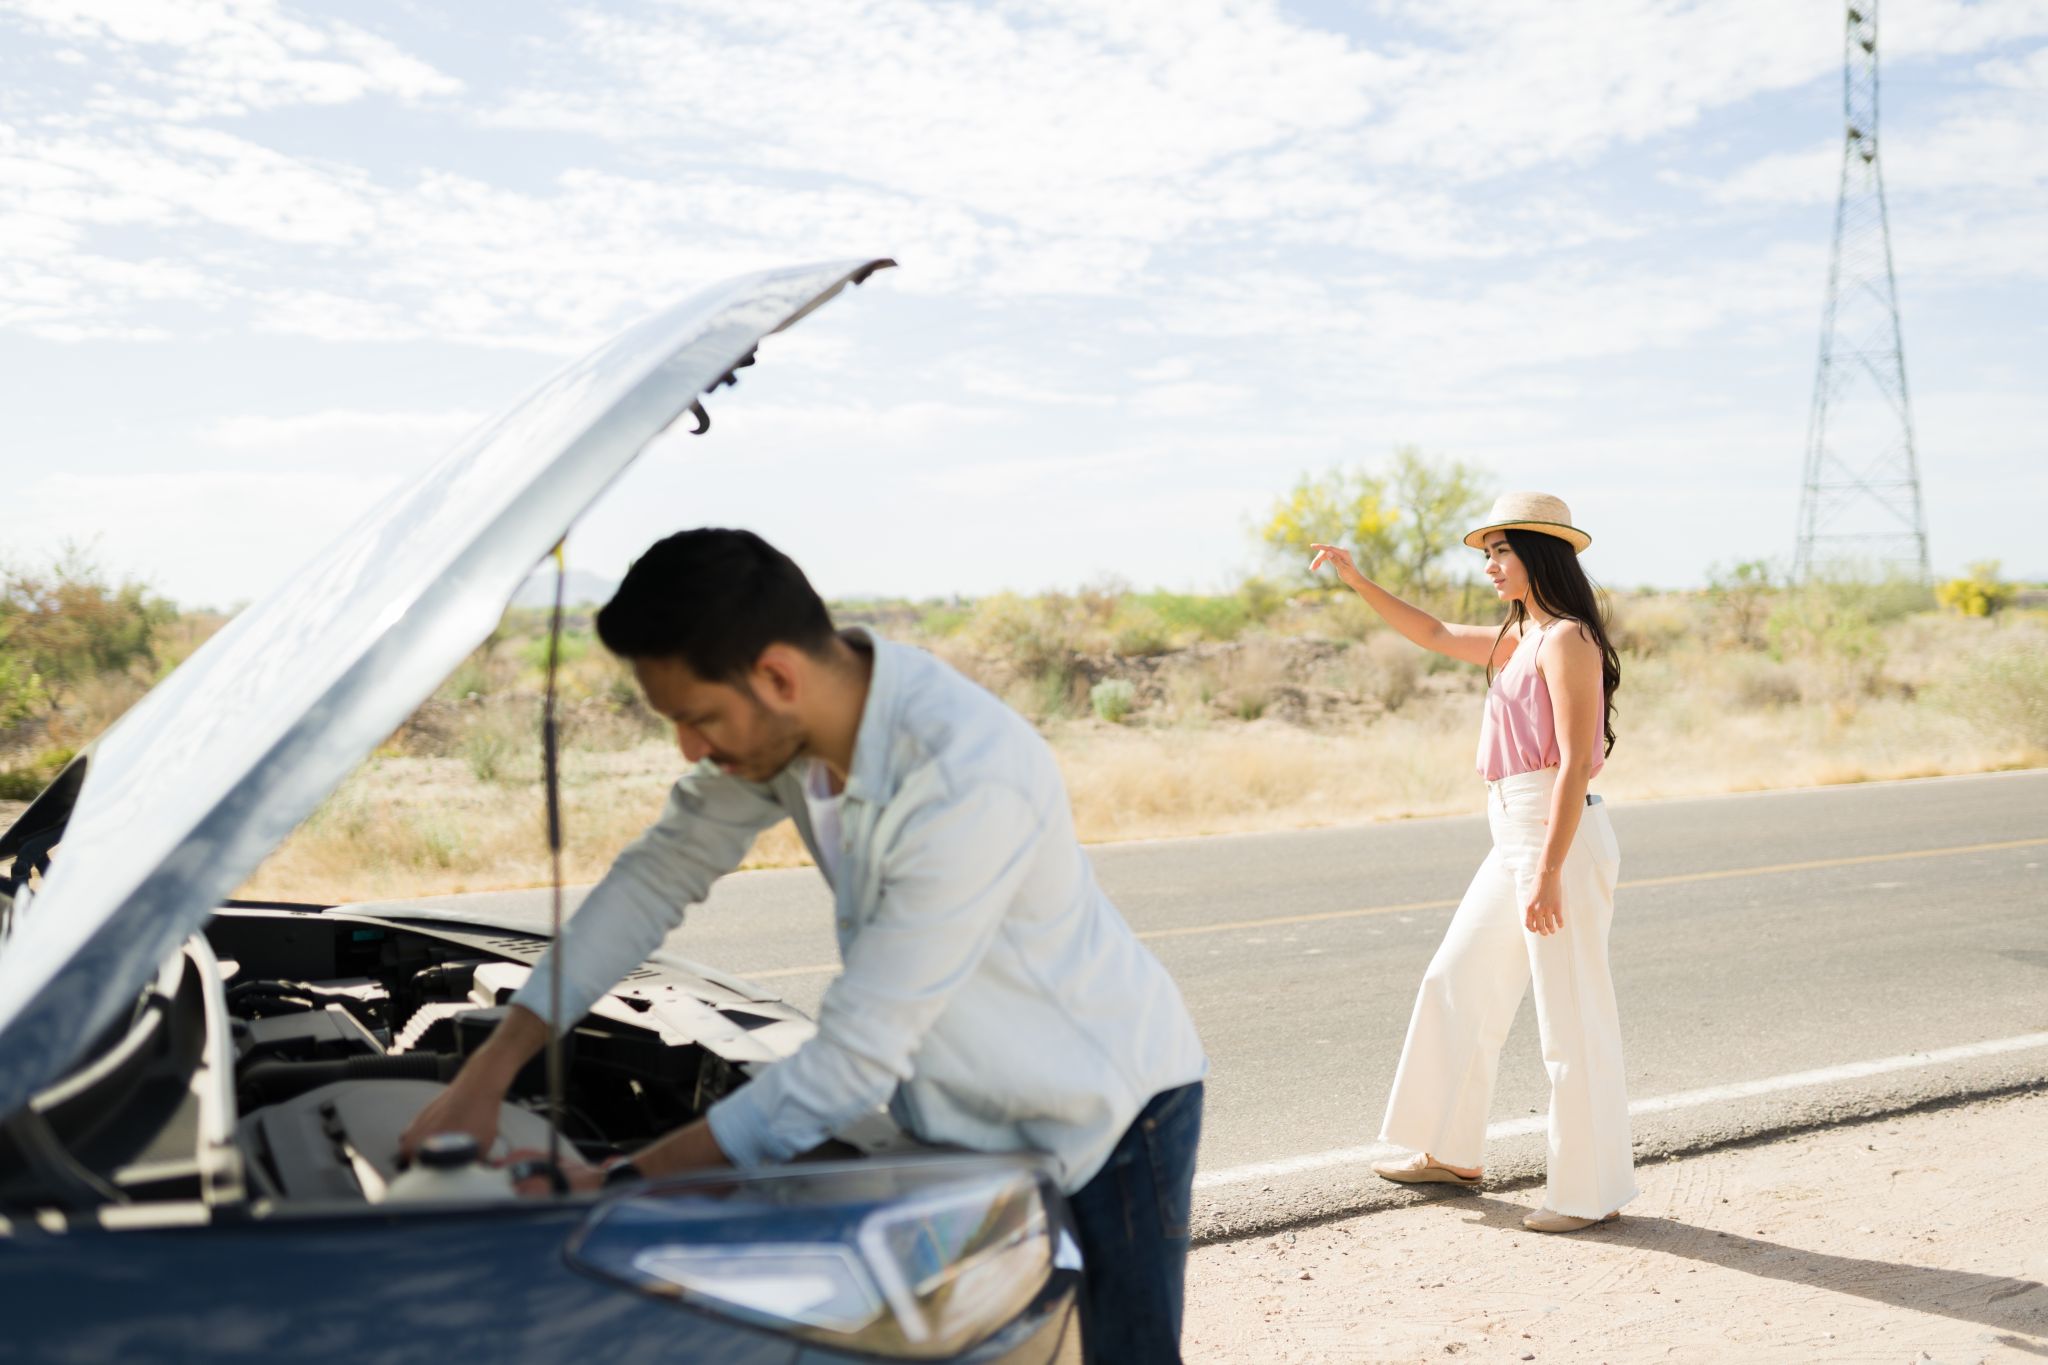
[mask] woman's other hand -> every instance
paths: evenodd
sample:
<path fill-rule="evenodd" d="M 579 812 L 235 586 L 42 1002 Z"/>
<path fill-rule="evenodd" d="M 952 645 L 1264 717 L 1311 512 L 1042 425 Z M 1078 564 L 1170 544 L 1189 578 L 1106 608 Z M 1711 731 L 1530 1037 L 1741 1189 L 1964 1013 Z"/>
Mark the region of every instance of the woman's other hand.
<path fill-rule="evenodd" d="M 1546 936 L 1557 932 L 1562 926 L 1562 902 L 1561 871 L 1553 869 L 1545 872 L 1539 879 L 1535 893 L 1525 906 L 1525 925 L 1530 932 Z"/>

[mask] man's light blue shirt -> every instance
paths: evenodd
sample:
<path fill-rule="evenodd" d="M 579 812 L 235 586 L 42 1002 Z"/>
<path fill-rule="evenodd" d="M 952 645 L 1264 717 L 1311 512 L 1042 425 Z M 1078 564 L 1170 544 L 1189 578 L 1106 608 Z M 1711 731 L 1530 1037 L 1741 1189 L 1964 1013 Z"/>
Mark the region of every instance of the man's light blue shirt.
<path fill-rule="evenodd" d="M 1207 1060 L 1176 985 L 1102 892 L 1076 838 L 1064 784 L 1049 746 L 1016 712 L 927 653 L 854 631 L 873 647 L 873 669 L 841 810 L 838 856 L 821 858 L 806 807 L 803 759 L 766 784 L 748 783 L 701 763 L 677 783 L 659 820 L 624 850 L 564 929 L 563 1017 L 571 1023 L 655 949 L 718 877 L 738 865 L 758 832 L 790 816 L 832 885 L 843 972 L 823 993 L 815 1037 L 708 1111 L 712 1134 L 727 1157 L 742 1168 L 794 1157 L 886 1102 L 898 1125 L 921 1139 L 987 1151 L 1036 1151 L 1054 1158 L 1063 1188 L 1075 1192 L 1097 1171 L 1150 1097 L 1204 1076 Z M 514 1000 L 544 1019 L 557 954 L 551 949 Z"/>

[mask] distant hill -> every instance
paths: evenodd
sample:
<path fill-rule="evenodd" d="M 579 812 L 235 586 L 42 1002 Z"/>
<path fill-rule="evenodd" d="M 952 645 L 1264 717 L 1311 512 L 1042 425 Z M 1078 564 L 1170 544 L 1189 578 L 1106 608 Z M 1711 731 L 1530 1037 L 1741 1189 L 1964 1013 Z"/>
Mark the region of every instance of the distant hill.
<path fill-rule="evenodd" d="M 601 606 L 608 602 L 619 586 L 618 581 L 598 574 L 572 568 L 566 573 L 563 601 L 566 607 Z M 555 573 L 550 564 L 532 574 L 512 598 L 510 605 L 525 608 L 548 608 L 554 603 Z"/>

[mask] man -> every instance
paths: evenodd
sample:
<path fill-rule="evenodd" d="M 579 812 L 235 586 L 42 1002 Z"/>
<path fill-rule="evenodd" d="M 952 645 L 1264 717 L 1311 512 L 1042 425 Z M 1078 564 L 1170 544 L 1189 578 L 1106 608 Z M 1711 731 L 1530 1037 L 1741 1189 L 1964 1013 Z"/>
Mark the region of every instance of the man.
<path fill-rule="evenodd" d="M 851 630 L 836 633 L 825 607 L 794 562 L 750 532 L 701 529 L 664 538 L 635 563 L 596 623 L 601 640 L 631 664 L 652 708 L 672 722 L 690 769 L 677 783 L 659 820 L 622 852 L 523 986 L 497 1031 L 405 1133 L 406 1151 L 434 1131 L 466 1130 L 488 1145 L 511 1077 L 546 1043 L 551 983 L 563 959 L 561 1025 L 574 1024 L 598 997 L 643 961 L 769 825 L 791 816 L 832 889 L 844 973 L 823 994 L 815 1037 L 691 1123 L 635 1154 L 623 1172 L 570 1171 L 571 1184 L 586 1190 L 613 1178 L 789 1160 L 885 1102 L 899 1125 L 922 1139 L 987 1151 L 1034 1151 L 1050 1156 L 1074 1212 L 1086 1265 L 1084 1316 L 1091 1360 L 1177 1362 L 1190 1197 L 1206 1060 L 1177 988 L 1101 891 L 1077 842 L 1062 780 L 1048 745 L 1019 715 L 926 653 Z"/>

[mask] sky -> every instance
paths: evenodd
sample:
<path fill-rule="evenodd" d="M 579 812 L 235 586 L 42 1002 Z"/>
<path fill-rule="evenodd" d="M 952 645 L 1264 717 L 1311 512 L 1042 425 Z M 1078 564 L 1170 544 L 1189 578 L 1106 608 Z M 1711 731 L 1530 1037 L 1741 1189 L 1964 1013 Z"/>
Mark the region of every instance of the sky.
<path fill-rule="evenodd" d="M 258 0 L 0 0 L 0 563 L 35 564 L 69 543 L 189 606 L 249 602 L 475 426 L 640 314 L 734 273 L 788 263 L 886 255 L 901 263 L 763 346 L 760 364 L 713 398 L 710 436 L 665 435 L 574 529 L 571 563 L 612 578 L 655 537 L 691 524 L 747 525 L 789 550 L 828 596 L 985 594 L 1105 583 L 1215 590 L 1262 566 L 1251 527 L 1303 471 L 1384 462 L 1400 444 L 1483 467 L 1490 488 L 1555 491 L 1595 539 L 1584 564 L 1609 587 L 1690 586 L 1743 559 L 1791 560 L 1841 154 L 1842 8 L 1815 0 L 1299 0 L 812 0 L 301 4 Z M 1931 557 L 1939 576 L 1994 558 L 2011 574 L 2048 578 L 2038 521 L 2048 482 L 2048 0 L 1891 0 L 1882 7 L 1883 161 Z"/>

